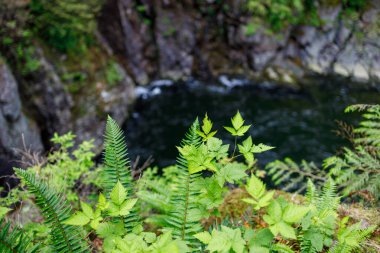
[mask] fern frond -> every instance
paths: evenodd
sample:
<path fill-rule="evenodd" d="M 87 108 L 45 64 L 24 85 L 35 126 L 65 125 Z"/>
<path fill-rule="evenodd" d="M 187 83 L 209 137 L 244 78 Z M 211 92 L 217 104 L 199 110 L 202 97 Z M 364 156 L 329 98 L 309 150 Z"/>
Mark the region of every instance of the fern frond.
<path fill-rule="evenodd" d="M 200 223 L 199 209 L 197 206 L 197 199 L 199 192 L 194 188 L 195 181 L 201 177 L 201 173 L 190 174 L 188 166 L 188 161 L 180 154 L 177 159 L 178 175 L 175 181 L 176 186 L 173 193 L 173 197 L 171 198 L 170 203 L 173 209 L 169 214 L 169 218 L 168 222 L 173 230 L 173 237 L 186 241 L 194 248 L 199 248 L 199 242 L 193 235 L 203 230 Z M 198 147 L 201 143 L 201 139 L 197 132 L 199 131 L 199 126 L 198 118 L 192 125 L 181 143 L 181 147 L 188 145 L 192 145 Z"/>
<path fill-rule="evenodd" d="M 268 164 L 266 167 L 271 178 L 275 185 L 281 185 L 283 190 L 288 191 L 303 192 L 307 187 L 307 179 L 311 179 L 319 185 L 323 183 L 326 179 L 326 172 L 322 170 L 312 162 L 307 162 L 303 160 L 300 166 L 290 158 L 285 158 L 284 161 L 277 160 Z"/>
<path fill-rule="evenodd" d="M 361 116 L 365 119 L 360 122 L 359 127 L 354 129 L 354 132 L 360 135 L 358 138 L 355 138 L 355 143 L 359 145 L 369 146 L 373 146 L 379 148 L 380 148 L 380 105 L 354 105 L 346 108 L 346 112 L 359 111 L 367 111 Z"/>
<path fill-rule="evenodd" d="M 130 162 L 128 156 L 126 143 L 124 137 L 124 133 L 115 120 L 108 116 L 106 125 L 105 136 L 105 144 L 104 161 L 105 167 L 103 175 L 104 177 L 104 189 L 107 197 L 119 180 L 127 192 L 128 196 L 134 196 L 135 194 L 131 171 Z M 135 205 L 129 214 L 124 219 L 125 228 L 130 232 L 136 225 L 140 224 L 141 220 L 139 214 L 138 205 Z"/>
<path fill-rule="evenodd" d="M 367 228 L 362 228 L 362 226 L 360 222 L 347 227 L 344 226 L 338 230 L 338 240 L 336 244 L 330 249 L 328 253 L 347 253 L 356 252 L 354 251 L 360 249 L 364 241 L 366 241 L 368 237 L 372 234 L 375 229 L 375 225 Z"/>
<path fill-rule="evenodd" d="M 33 245 L 30 238 L 24 234 L 22 230 L 17 227 L 11 228 L 11 223 L 6 221 L 3 218 L 0 222 L 0 253 L 15 253 L 13 252 L 21 253 L 32 253 L 37 252 L 39 245 Z"/>
<path fill-rule="evenodd" d="M 377 200 L 380 196 L 380 152 L 369 152 L 363 146 L 359 146 L 354 150 L 352 150 L 345 148 L 342 157 L 334 156 L 329 158 L 324 161 L 324 167 L 330 169 L 329 174 L 335 177 L 335 180 L 342 188 L 344 195 L 348 195 L 353 192 L 362 191 L 367 191 L 373 195 Z"/>
<path fill-rule="evenodd" d="M 41 180 L 36 177 L 32 172 L 20 169 L 15 169 L 16 174 L 26 185 L 29 192 L 35 196 L 35 202 L 41 211 L 46 223 L 48 224 L 51 230 L 52 244 L 56 251 L 64 253 L 89 252 L 89 247 L 83 236 L 82 230 L 78 227 L 63 224 L 62 222 L 70 217 L 71 209 L 70 205 L 63 198 L 59 193 L 51 189 Z"/>
<path fill-rule="evenodd" d="M 333 211 L 337 210 L 338 207 L 340 202 L 340 197 L 337 196 L 337 188 L 335 182 L 330 178 L 325 184 L 322 189 L 322 193 L 318 196 L 316 203 L 318 209 L 321 210 L 328 210 Z"/>
<path fill-rule="evenodd" d="M 127 146 L 125 141 L 123 132 L 115 120 L 108 116 L 106 126 L 104 138 L 105 138 L 104 147 L 105 145 L 104 158 L 104 163 L 105 167 L 104 172 L 104 190 L 108 195 L 119 180 L 130 195 L 133 192 L 131 170 L 130 172 L 130 162 L 127 155 Z"/>

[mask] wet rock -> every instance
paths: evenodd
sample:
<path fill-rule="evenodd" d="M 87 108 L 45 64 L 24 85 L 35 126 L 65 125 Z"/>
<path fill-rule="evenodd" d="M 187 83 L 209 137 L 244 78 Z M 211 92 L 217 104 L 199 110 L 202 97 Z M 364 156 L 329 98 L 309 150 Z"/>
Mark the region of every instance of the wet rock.
<path fill-rule="evenodd" d="M 17 83 L 13 75 L 7 65 L 0 59 L 0 135 L 0 156 L 15 157 L 18 149 L 24 150 L 24 148 L 30 149 L 32 151 L 42 151 L 43 147 L 38 127 L 34 121 L 25 115 L 22 109 Z"/>
<path fill-rule="evenodd" d="M 84 112 L 75 118 L 73 128 L 75 133 L 78 137 L 78 141 L 93 139 L 98 153 L 102 151 L 104 130 L 107 116 L 108 114 L 121 124 L 126 120 L 129 115 L 131 105 L 135 99 L 135 95 L 134 90 L 135 84 L 131 77 L 126 72 L 121 65 L 116 64 L 119 73 L 122 77 L 118 83 L 110 87 L 109 84 L 98 82 L 96 85 L 96 93 L 86 96 L 81 100 L 80 105 Z"/>
<path fill-rule="evenodd" d="M 147 22 L 151 20 L 146 17 L 147 23 L 143 20 L 137 11 L 134 1 L 128 0 L 111 0 L 106 2 L 106 3 L 99 18 L 99 27 L 102 33 L 116 53 L 125 57 L 125 64 L 135 81 L 139 84 L 144 85 L 148 83 L 150 77 L 154 75 L 155 69 L 155 55 L 156 50 L 153 42 L 152 44 L 153 35 Z"/>
<path fill-rule="evenodd" d="M 196 27 L 193 20 L 190 15 L 191 13 L 187 12 L 178 6 L 174 9 L 170 8 L 164 8 L 164 6 L 159 6 L 156 10 L 156 18 L 155 22 L 156 26 L 155 34 L 158 52 L 159 66 L 159 76 L 162 78 L 167 78 L 177 80 L 181 78 L 191 76 L 194 57 L 192 52 L 196 45 Z"/>
<path fill-rule="evenodd" d="M 73 105 L 73 101 L 71 96 L 65 89 L 61 81 L 60 77 L 55 70 L 51 62 L 46 58 L 42 49 L 37 47 L 34 55 L 39 62 L 39 69 L 26 77 L 20 83 L 20 92 L 30 112 L 35 115 L 39 125 L 46 136 L 51 136 L 56 132 L 60 134 L 66 133 L 72 129 L 72 120 L 71 109 Z"/>

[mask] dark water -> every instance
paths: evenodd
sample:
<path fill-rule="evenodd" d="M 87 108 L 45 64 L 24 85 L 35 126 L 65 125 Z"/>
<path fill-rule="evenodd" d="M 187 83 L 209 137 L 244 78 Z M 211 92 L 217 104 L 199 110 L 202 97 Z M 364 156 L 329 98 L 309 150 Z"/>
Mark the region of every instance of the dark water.
<path fill-rule="evenodd" d="M 198 115 L 202 119 L 206 111 L 219 129 L 217 136 L 232 144 L 233 140 L 221 126 L 230 124 L 229 120 L 239 109 L 247 123 L 254 124 L 250 131 L 255 143 L 261 142 L 277 147 L 272 151 L 267 152 L 258 156 L 260 164 L 265 164 L 276 159 L 290 157 L 297 161 L 304 159 L 321 163 L 323 159 L 335 153 L 338 148 L 348 143 L 333 132 L 339 128 L 335 120 L 342 120 L 352 124 L 357 123 L 360 118 L 360 114 L 345 114 L 343 111 L 346 106 L 358 103 L 380 103 L 380 92 L 374 88 L 369 88 L 342 80 L 333 80 L 329 78 L 316 78 L 304 84 L 304 89 L 297 91 L 282 88 L 266 83 L 247 85 L 230 88 L 219 84 L 202 83 L 195 81 L 174 84 L 170 86 L 160 85 L 153 86 L 148 93 L 144 93 L 137 103 L 132 117 L 124 127 L 126 132 L 130 155 L 133 161 L 138 155 L 144 159 L 151 155 L 155 160 L 155 165 L 164 166 L 174 163 L 177 153 L 176 148 L 187 129 Z"/>

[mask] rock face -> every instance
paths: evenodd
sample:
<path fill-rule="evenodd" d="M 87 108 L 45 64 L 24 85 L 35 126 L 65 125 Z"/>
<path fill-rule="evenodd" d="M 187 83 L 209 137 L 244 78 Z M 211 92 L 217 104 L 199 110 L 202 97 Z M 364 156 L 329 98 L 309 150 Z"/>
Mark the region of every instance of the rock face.
<path fill-rule="evenodd" d="M 308 26 L 289 26 L 277 34 L 268 35 L 263 28 L 252 35 L 246 35 L 244 25 L 251 17 L 241 11 L 242 1 L 224 1 L 228 9 L 218 5 L 215 1 L 206 1 L 199 3 L 192 1 L 154 1 L 112 0 L 107 3 L 99 20 L 101 31 L 114 50 L 125 56 L 125 66 L 136 83 L 145 85 L 147 78 L 162 78 L 179 79 L 191 76 L 214 77 L 223 74 L 244 74 L 245 76 L 269 79 L 285 82 L 294 82 L 311 73 L 341 75 L 366 82 L 380 79 L 380 49 L 379 44 L 380 28 L 372 29 L 380 15 L 380 3 L 375 0 L 369 1 L 371 6 L 354 21 L 342 18 L 342 7 L 338 4 L 319 8 L 318 12 L 325 24 L 318 27 Z"/>
<path fill-rule="evenodd" d="M 42 151 L 43 149 L 42 141 L 40 135 L 40 131 L 35 121 L 25 115 L 22 109 L 22 102 L 21 104 L 17 83 L 7 65 L 0 59 L 0 135 L 0 158 L 13 157 L 16 149 L 22 149 L 27 148 L 34 151 Z M 0 171 L 0 175 L 4 173 L 4 171 Z"/>
<path fill-rule="evenodd" d="M 328 7 L 318 7 L 319 15 L 325 22 L 320 26 L 290 25 L 277 34 L 268 34 L 262 26 L 253 34 L 247 35 L 245 25 L 253 17 L 242 9 L 243 0 L 210 1 L 137 0 L 106 0 L 98 19 L 98 31 L 95 36 L 99 41 L 89 53 L 92 57 L 86 57 L 82 63 L 79 55 L 70 63 L 70 56 L 57 53 L 39 40 L 31 40 L 28 45 L 33 49 L 33 60 L 38 61 L 39 66 L 37 70 L 25 75 L 20 69 L 20 64 L 10 64 L 17 83 L 6 65 L 1 61 L 0 69 L 0 155 L 12 156 L 12 148 L 21 148 L 21 134 L 23 134 L 26 145 L 38 150 L 49 147 L 49 139 L 55 131 L 61 134 L 71 130 L 78 135 L 79 140 L 94 138 L 100 151 L 106 115 L 109 114 L 121 123 L 127 119 L 130 106 L 134 99 L 134 85 L 144 85 L 153 80 L 165 78 L 176 80 L 191 77 L 206 78 L 222 76 L 226 74 L 241 74 L 248 78 L 268 79 L 282 83 L 295 84 L 300 79 L 310 74 L 336 74 L 366 82 L 380 80 L 380 30 L 376 23 L 380 15 L 380 4 L 378 0 L 370 0 L 371 7 L 365 11 L 354 21 L 342 18 L 342 8 L 339 4 Z M 0 45 L 1 54 L 6 57 L 9 63 L 17 62 L 17 52 L 10 53 L 10 48 Z M 77 84 L 74 80 L 67 81 L 67 75 L 78 74 L 87 77 L 86 82 Z M 107 70 L 108 66 L 116 66 L 117 78 L 115 79 L 115 68 L 111 72 L 111 77 L 117 82 L 107 80 Z M 74 85 L 85 86 L 78 94 L 69 89 Z M 8 19 L 14 17 L 7 14 Z"/>

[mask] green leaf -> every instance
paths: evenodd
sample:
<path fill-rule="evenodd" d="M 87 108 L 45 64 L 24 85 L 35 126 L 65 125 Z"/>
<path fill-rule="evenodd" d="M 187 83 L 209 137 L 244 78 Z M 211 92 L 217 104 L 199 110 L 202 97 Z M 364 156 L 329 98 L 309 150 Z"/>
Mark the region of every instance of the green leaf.
<path fill-rule="evenodd" d="M 123 224 L 119 222 L 119 223 L 118 223 L 107 222 L 99 224 L 99 225 L 96 231 L 96 233 L 100 236 L 98 237 L 105 238 L 115 236 L 121 236 L 124 234 L 125 230 Z"/>
<path fill-rule="evenodd" d="M 83 226 L 89 223 L 90 222 L 90 218 L 85 214 L 82 212 L 77 212 L 77 213 L 73 215 L 69 218 L 62 223 L 69 225 L 82 226 Z"/>
<path fill-rule="evenodd" d="M 246 189 L 249 194 L 254 198 L 257 200 L 263 196 L 266 191 L 266 187 L 264 183 L 254 175 L 252 174 L 246 186 Z"/>
<path fill-rule="evenodd" d="M 224 126 L 224 128 L 234 136 L 238 135 L 237 134 L 237 131 L 233 128 L 232 127 L 228 127 Z"/>
<path fill-rule="evenodd" d="M 195 237 L 203 243 L 205 244 L 209 244 L 212 238 L 210 234 L 211 233 L 205 232 L 200 232 L 202 233 L 198 233 L 193 236 Z"/>
<path fill-rule="evenodd" d="M 242 136 L 248 131 L 251 126 L 252 125 L 245 125 L 247 126 L 243 126 L 237 130 L 236 135 L 238 136 Z"/>
<path fill-rule="evenodd" d="M 293 204 L 289 204 L 285 209 L 283 215 L 283 220 L 288 223 L 296 223 L 300 221 L 307 213 L 310 209 L 309 207 L 301 206 Z"/>
<path fill-rule="evenodd" d="M 218 151 L 221 147 L 223 143 L 223 141 L 217 138 L 213 137 L 207 140 L 207 147 L 209 151 Z"/>
<path fill-rule="evenodd" d="M 123 203 L 126 198 L 127 194 L 125 189 L 122 184 L 118 181 L 112 190 L 110 194 L 110 197 L 113 203 L 119 206 Z"/>
<path fill-rule="evenodd" d="M 233 118 L 231 120 L 232 125 L 236 131 L 237 130 L 239 129 L 243 126 L 244 122 L 244 121 L 239 111 L 237 111 L 237 112 Z"/>
<path fill-rule="evenodd" d="M 12 210 L 13 209 L 11 209 L 4 207 L 0 207 L 0 219 L 2 219 L 8 212 Z"/>
<path fill-rule="evenodd" d="M 235 163 L 228 163 L 228 164 L 224 166 L 216 173 L 216 177 L 219 184 L 222 188 L 226 181 L 230 183 L 234 183 L 239 180 L 247 176 L 245 172 L 247 168 L 243 164 Z"/>
<path fill-rule="evenodd" d="M 120 207 L 120 214 L 121 216 L 125 216 L 129 214 L 130 212 L 130 211 L 136 203 L 138 199 L 136 198 L 132 199 L 131 199 L 124 201 Z"/>
<path fill-rule="evenodd" d="M 274 238 L 274 236 L 268 228 L 263 228 L 265 229 L 260 229 L 256 231 L 251 239 L 248 243 L 249 243 L 250 247 L 255 246 L 269 246 L 272 242 Z"/>
<path fill-rule="evenodd" d="M 203 120 L 202 131 L 207 135 L 209 134 L 212 128 L 213 124 L 209 118 L 208 117 L 207 113 L 206 113 L 204 118 Z"/>
<path fill-rule="evenodd" d="M 91 207 L 92 206 L 90 206 L 86 203 L 81 201 L 81 205 L 83 213 L 89 218 L 91 219 L 94 218 L 94 213 Z"/>
<path fill-rule="evenodd" d="M 269 146 L 261 143 L 257 145 L 253 145 L 251 149 L 251 152 L 254 153 L 261 153 L 275 148 L 271 146 Z"/>
<path fill-rule="evenodd" d="M 97 208 L 102 211 L 103 210 L 107 208 L 108 204 L 105 196 L 101 193 L 99 195 L 98 201 Z"/>
<path fill-rule="evenodd" d="M 277 225 L 278 226 L 279 232 L 284 238 L 296 239 L 295 229 L 286 223 L 285 222 L 281 222 L 275 225 Z"/>
<path fill-rule="evenodd" d="M 282 217 L 282 209 L 280 204 L 277 200 L 273 200 L 268 207 L 268 211 L 267 209 L 268 214 L 271 218 L 273 221 L 277 222 L 281 221 Z"/>

